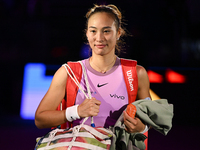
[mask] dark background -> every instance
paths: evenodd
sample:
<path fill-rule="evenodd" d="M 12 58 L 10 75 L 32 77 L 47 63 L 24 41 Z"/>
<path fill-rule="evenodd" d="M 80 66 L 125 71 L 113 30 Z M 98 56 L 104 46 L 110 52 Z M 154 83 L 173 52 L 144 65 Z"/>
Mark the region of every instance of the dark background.
<path fill-rule="evenodd" d="M 171 84 L 167 82 L 160 84 L 152 83 L 150 88 L 162 98 L 166 98 L 169 102 L 174 104 L 174 109 L 173 128 L 166 137 L 152 129 L 149 132 L 149 150 L 179 150 L 198 149 L 198 146 L 200 130 L 198 126 L 200 111 L 199 106 L 200 94 L 199 96 L 200 70 L 200 0 L 134 0 L 112 1 L 106 1 L 58 0 L 0 0 L 0 84 L 0 98 L 1 102 L 0 107 L 0 141 L 1 149 L 29 150 L 34 149 L 35 141 L 36 137 L 44 135 L 49 129 L 38 130 L 35 126 L 33 120 L 22 120 L 19 115 L 20 110 L 24 65 L 30 62 L 41 62 L 47 64 L 51 64 L 60 65 L 70 60 L 79 60 L 83 58 L 79 55 L 81 47 L 84 43 L 85 15 L 89 8 L 93 7 L 93 3 L 102 4 L 114 4 L 120 8 L 124 17 L 125 27 L 132 36 L 125 37 L 126 44 L 125 46 L 126 52 L 120 56 L 137 60 L 140 65 L 144 66 L 147 70 L 151 69 L 165 76 L 165 70 L 169 68 L 187 77 L 186 83 L 182 84 Z"/>

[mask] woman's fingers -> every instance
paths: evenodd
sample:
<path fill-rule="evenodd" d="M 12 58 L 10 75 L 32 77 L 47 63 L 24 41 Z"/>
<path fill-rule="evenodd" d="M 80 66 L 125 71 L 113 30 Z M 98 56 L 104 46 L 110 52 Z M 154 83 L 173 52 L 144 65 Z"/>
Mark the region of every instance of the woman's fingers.
<path fill-rule="evenodd" d="M 78 112 L 79 116 L 83 118 L 83 117 L 96 116 L 98 115 L 101 102 L 100 101 L 95 99 L 96 98 L 91 98 L 93 99 L 85 99 L 83 103 L 78 106 Z"/>
<path fill-rule="evenodd" d="M 136 117 L 134 118 L 130 117 L 124 110 L 124 120 L 125 130 L 130 133 L 141 132 L 145 129 L 145 126 L 140 119 Z"/>

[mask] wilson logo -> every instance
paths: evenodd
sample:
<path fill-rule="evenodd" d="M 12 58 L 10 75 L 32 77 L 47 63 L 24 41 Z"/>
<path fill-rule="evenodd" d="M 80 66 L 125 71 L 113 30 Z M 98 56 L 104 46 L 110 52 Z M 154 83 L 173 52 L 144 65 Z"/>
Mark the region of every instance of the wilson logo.
<path fill-rule="evenodd" d="M 113 94 L 111 94 L 109 95 L 113 98 L 116 98 L 124 100 L 126 98 L 123 96 L 119 96 L 116 94 L 111 95 Z"/>
<path fill-rule="evenodd" d="M 126 72 L 127 74 L 129 84 L 131 92 L 132 91 L 134 90 L 133 84 L 133 80 L 134 80 L 132 76 L 132 71 L 130 70 Z"/>

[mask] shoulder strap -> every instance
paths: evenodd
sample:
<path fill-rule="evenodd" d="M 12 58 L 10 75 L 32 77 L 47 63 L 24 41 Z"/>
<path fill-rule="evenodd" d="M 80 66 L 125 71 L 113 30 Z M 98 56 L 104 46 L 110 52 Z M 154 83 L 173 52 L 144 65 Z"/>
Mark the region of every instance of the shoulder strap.
<path fill-rule="evenodd" d="M 138 88 L 138 80 L 136 67 L 137 65 L 137 61 L 133 60 L 123 59 L 121 59 L 121 63 L 123 72 L 126 85 L 128 93 L 129 101 L 129 103 L 131 103 L 135 101 L 136 99 Z M 148 143 L 147 145 L 148 141 L 148 140 L 147 138 L 144 142 L 146 146 L 145 150 L 148 150 L 148 145 L 147 147 Z M 146 135 L 148 138 L 148 132 L 145 132 L 144 135 Z"/>
<path fill-rule="evenodd" d="M 120 59 L 124 77 L 128 93 L 129 100 L 129 104 L 130 103 L 134 102 L 136 99 L 138 87 L 138 80 L 136 67 L 137 65 L 137 61 L 133 60 L 125 59 Z"/>
<path fill-rule="evenodd" d="M 61 110 L 60 107 L 62 107 L 62 111 L 63 110 L 67 108 L 68 107 L 73 106 L 75 103 L 76 96 L 78 91 L 78 87 L 70 77 L 67 78 L 66 87 L 66 96 L 62 101 L 60 106 L 58 106 L 58 110 Z M 67 64 L 69 65 L 77 79 L 79 83 L 80 83 L 82 75 L 82 68 L 80 63 L 76 62 L 68 62 Z M 68 127 L 72 127 L 72 123 L 68 122 L 67 123 L 61 124 L 61 129 L 66 129 Z M 69 71 L 70 73 L 70 70 Z"/>
<path fill-rule="evenodd" d="M 66 97 L 67 101 L 66 103 L 66 107 L 69 107 L 74 105 L 76 97 L 78 91 L 78 87 L 70 77 L 67 78 L 66 89 L 66 95 L 67 93 Z M 79 82 L 80 83 L 82 76 L 82 68 L 80 63 L 78 62 L 68 62 L 68 64 L 74 73 L 74 74 Z"/>

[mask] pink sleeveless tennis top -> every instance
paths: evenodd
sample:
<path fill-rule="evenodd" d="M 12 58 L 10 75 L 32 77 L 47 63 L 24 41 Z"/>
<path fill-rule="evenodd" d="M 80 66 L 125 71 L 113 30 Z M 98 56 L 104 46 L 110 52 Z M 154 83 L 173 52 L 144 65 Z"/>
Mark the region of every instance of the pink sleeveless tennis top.
<path fill-rule="evenodd" d="M 97 114 L 99 115 L 93 117 L 96 127 L 100 126 L 105 127 L 113 126 L 126 107 L 128 103 L 128 94 L 127 92 L 123 74 L 122 69 L 119 58 L 117 58 L 115 63 L 113 67 L 110 70 L 103 74 L 103 73 L 98 72 L 91 67 L 89 63 L 89 59 L 82 60 L 83 63 L 86 69 L 87 76 L 88 76 L 89 85 L 91 92 L 93 98 L 94 96 L 97 100 L 101 101 L 100 110 L 101 111 Z M 85 96 L 79 89 L 76 98 L 75 104 L 80 104 L 85 100 Z M 87 93 L 85 82 L 83 75 L 80 83 L 86 93 Z M 79 119 L 73 122 L 73 126 L 80 124 L 83 120 L 84 119 Z M 86 122 L 85 124 L 90 125 L 91 123 L 91 118 L 89 118 Z"/>

